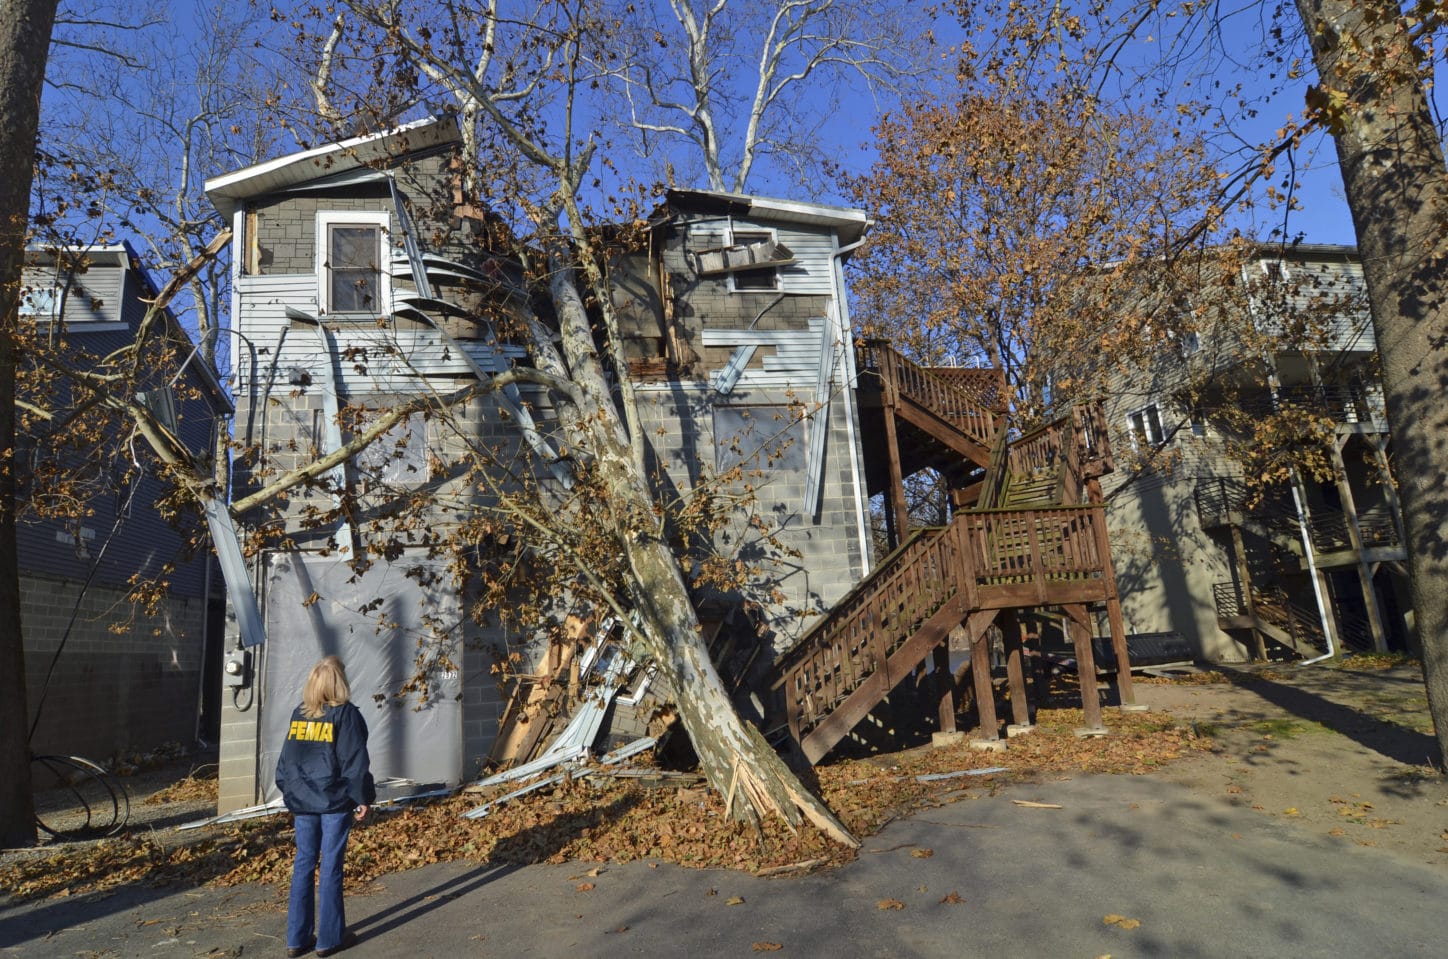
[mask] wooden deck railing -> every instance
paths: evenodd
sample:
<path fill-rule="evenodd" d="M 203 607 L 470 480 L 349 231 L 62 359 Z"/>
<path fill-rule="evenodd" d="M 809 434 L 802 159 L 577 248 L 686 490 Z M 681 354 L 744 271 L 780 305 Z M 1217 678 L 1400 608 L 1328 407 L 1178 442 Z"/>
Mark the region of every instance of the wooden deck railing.
<path fill-rule="evenodd" d="M 1065 489 L 1076 489 L 1083 478 L 1110 472 L 1114 466 L 1106 427 L 1104 408 L 1100 402 L 1073 405 L 1068 415 L 1017 438 L 1010 445 L 1008 467 L 1014 476 L 1057 470 L 1064 464 L 1066 475 Z"/>
<path fill-rule="evenodd" d="M 1297 601 L 1283 586 L 1251 584 L 1252 609 L 1262 621 L 1286 633 L 1295 643 L 1325 650 L 1326 641 L 1317 609 Z M 1241 584 L 1233 581 L 1213 584 L 1213 597 L 1219 621 L 1229 622 L 1247 616 L 1248 610 Z"/>
<path fill-rule="evenodd" d="M 1105 530 L 1104 510 L 1098 506 L 1064 506 L 1037 509 L 973 511 L 960 514 L 957 522 L 964 525 L 971 558 L 971 570 L 978 587 L 1002 586 L 1010 584 L 1076 582 L 1100 577 L 1106 566 L 1102 551 Z"/>
<path fill-rule="evenodd" d="M 996 432 L 997 417 L 986 401 L 982 402 L 954 384 L 936 376 L 900 353 L 888 341 L 868 340 L 857 347 L 857 360 L 860 370 L 877 373 L 886 388 L 947 421 L 982 446 L 990 447 Z"/>
<path fill-rule="evenodd" d="M 955 599 L 960 616 L 983 605 L 986 594 L 1015 598 L 1024 588 L 1049 596 L 1052 586 L 1101 579 L 1103 572 L 1104 513 L 1100 506 L 962 512 L 948 527 L 919 530 L 852 591 L 788 653 L 776 663 L 792 730 L 803 736 L 886 663 L 891 654 L 907 642 L 924 623 Z M 888 677 L 887 687 L 902 677 Z"/>
<path fill-rule="evenodd" d="M 955 595 L 966 567 L 958 523 L 950 527 L 919 529 L 867 578 L 854 588 L 776 664 L 792 725 L 803 734 L 869 677 L 884 666 L 890 654 L 912 636 L 916 628 Z"/>

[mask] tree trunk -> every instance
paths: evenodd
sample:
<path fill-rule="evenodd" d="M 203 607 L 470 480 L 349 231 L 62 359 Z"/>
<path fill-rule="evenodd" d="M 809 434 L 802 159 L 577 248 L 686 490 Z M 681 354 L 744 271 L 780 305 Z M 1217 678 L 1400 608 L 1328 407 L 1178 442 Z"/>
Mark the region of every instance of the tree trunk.
<path fill-rule="evenodd" d="M 634 609 L 640 616 L 642 640 L 667 683 L 709 784 L 730 799 L 733 813 L 756 819 L 776 815 L 795 825 L 802 815 L 836 841 L 852 846 L 858 843 L 820 800 L 808 792 L 759 733 L 741 718 L 711 661 L 679 561 L 659 532 L 648 480 L 638 466 L 600 366 L 585 310 L 565 248 L 552 252 L 550 288 L 562 335 L 562 348 L 572 381 L 586 398 L 587 408 L 561 407 L 564 428 L 596 457 L 595 464 L 606 487 L 620 526 L 613 531 L 628 561 L 627 590 Z"/>
<path fill-rule="evenodd" d="M 0 143 L 0 848 L 32 845 L 36 837 L 30 775 L 29 724 L 20 611 L 19 570 L 16 537 L 15 407 L 18 310 L 42 83 L 58 0 L 6 0 L 0 7 L 0 129 L 7 131 Z"/>
<path fill-rule="evenodd" d="M 1362 260 L 1381 362 L 1399 491 L 1407 536 L 1412 599 L 1430 708 L 1435 724 L 1441 759 L 1448 758 L 1448 523 L 1448 489 L 1442 482 L 1448 470 L 1448 405 L 1443 401 L 1448 381 L 1448 313 L 1444 301 L 1445 270 L 1448 266 L 1448 171 L 1419 73 L 1420 54 L 1396 3 L 1379 0 L 1297 0 L 1298 10 L 1310 39 L 1321 88 L 1309 96 L 1334 136 Z"/>

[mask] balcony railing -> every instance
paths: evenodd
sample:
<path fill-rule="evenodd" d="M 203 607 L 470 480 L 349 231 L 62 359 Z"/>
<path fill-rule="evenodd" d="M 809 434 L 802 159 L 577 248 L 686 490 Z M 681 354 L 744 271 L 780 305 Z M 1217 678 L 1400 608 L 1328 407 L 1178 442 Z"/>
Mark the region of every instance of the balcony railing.
<path fill-rule="evenodd" d="M 1242 482 L 1227 477 L 1198 481 L 1193 494 L 1199 520 L 1205 528 L 1226 523 L 1231 514 L 1251 515 L 1275 527 L 1296 531 L 1297 515 L 1293 508 L 1268 495 L 1254 497 Z"/>
<path fill-rule="evenodd" d="M 1320 552 L 1337 552 L 1352 548 L 1348 516 L 1341 512 L 1317 512 L 1310 517 L 1309 526 L 1314 549 Z M 1380 508 L 1362 511 L 1358 515 L 1358 524 L 1363 546 L 1368 548 L 1398 545 L 1397 527 L 1389 510 Z"/>
<path fill-rule="evenodd" d="M 1292 595 L 1281 585 L 1259 586 L 1254 583 L 1251 590 L 1252 610 L 1260 620 L 1287 634 L 1294 644 L 1325 648 L 1326 642 L 1317 610 L 1294 600 Z M 1213 596 L 1218 618 L 1222 620 L 1237 619 L 1248 615 L 1248 608 L 1241 585 L 1234 581 L 1213 584 Z"/>
<path fill-rule="evenodd" d="M 857 363 L 861 371 L 876 373 L 886 388 L 945 420 L 981 446 L 990 448 L 998 428 L 995 407 L 999 406 L 1003 383 L 999 371 L 948 371 L 948 377 L 940 377 L 936 371 L 920 366 L 894 348 L 887 340 L 869 340 L 857 346 Z"/>
<path fill-rule="evenodd" d="M 1252 415 L 1264 415 L 1282 412 L 1288 408 L 1306 409 L 1329 416 L 1334 422 L 1342 424 L 1365 424 L 1377 431 L 1387 431 L 1387 425 L 1383 393 L 1380 387 L 1322 385 L 1318 386 L 1291 386 L 1279 388 L 1275 396 L 1266 392 L 1241 398 L 1230 407 L 1220 406 L 1207 408 L 1208 413 L 1230 408 Z"/>

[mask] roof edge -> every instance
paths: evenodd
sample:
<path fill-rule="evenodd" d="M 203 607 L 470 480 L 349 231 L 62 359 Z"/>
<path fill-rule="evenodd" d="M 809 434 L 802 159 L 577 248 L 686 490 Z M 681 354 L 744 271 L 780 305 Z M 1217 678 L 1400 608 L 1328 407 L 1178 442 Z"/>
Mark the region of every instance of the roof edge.
<path fill-rule="evenodd" d="M 454 117 L 448 115 L 440 118 L 431 116 L 383 131 L 334 142 L 272 159 L 208 179 L 204 186 L 205 194 L 223 216 L 230 216 L 243 200 L 344 170 L 360 168 L 371 163 L 460 141 L 461 135 Z"/>

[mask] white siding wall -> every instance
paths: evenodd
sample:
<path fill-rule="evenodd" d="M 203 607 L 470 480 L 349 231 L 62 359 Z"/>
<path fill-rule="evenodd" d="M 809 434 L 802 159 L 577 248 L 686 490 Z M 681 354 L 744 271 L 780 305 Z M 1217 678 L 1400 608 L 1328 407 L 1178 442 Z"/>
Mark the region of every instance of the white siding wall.
<path fill-rule="evenodd" d="M 809 388 L 810 392 L 802 396 L 812 398 L 819 371 L 821 342 L 826 319 L 822 317 L 809 321 L 809 330 L 775 331 L 714 329 L 701 332 L 704 346 L 737 346 L 755 345 L 762 355 L 763 368 L 746 368 L 740 378 L 737 389 Z M 712 369 L 707 372 L 712 377 L 718 370 Z M 840 378 L 840 371 L 836 371 L 836 379 Z"/>
<path fill-rule="evenodd" d="M 308 371 L 316 383 L 321 375 L 322 345 L 314 327 L 288 319 L 287 307 L 312 315 L 316 314 L 318 281 L 315 274 L 245 276 L 239 280 L 241 307 L 239 327 L 245 337 L 238 360 L 238 393 L 265 390 L 275 362 L 275 379 L 271 381 L 271 390 L 286 389 L 293 368 Z M 427 376 L 467 377 L 471 371 L 464 359 L 446 347 L 437 332 L 404 322 L 328 321 L 335 348 L 335 371 L 342 395 L 425 392 Z M 463 347 L 484 370 L 497 372 L 501 367 L 490 348 L 480 343 L 463 343 Z M 255 377 L 251 367 L 255 356 Z"/>

